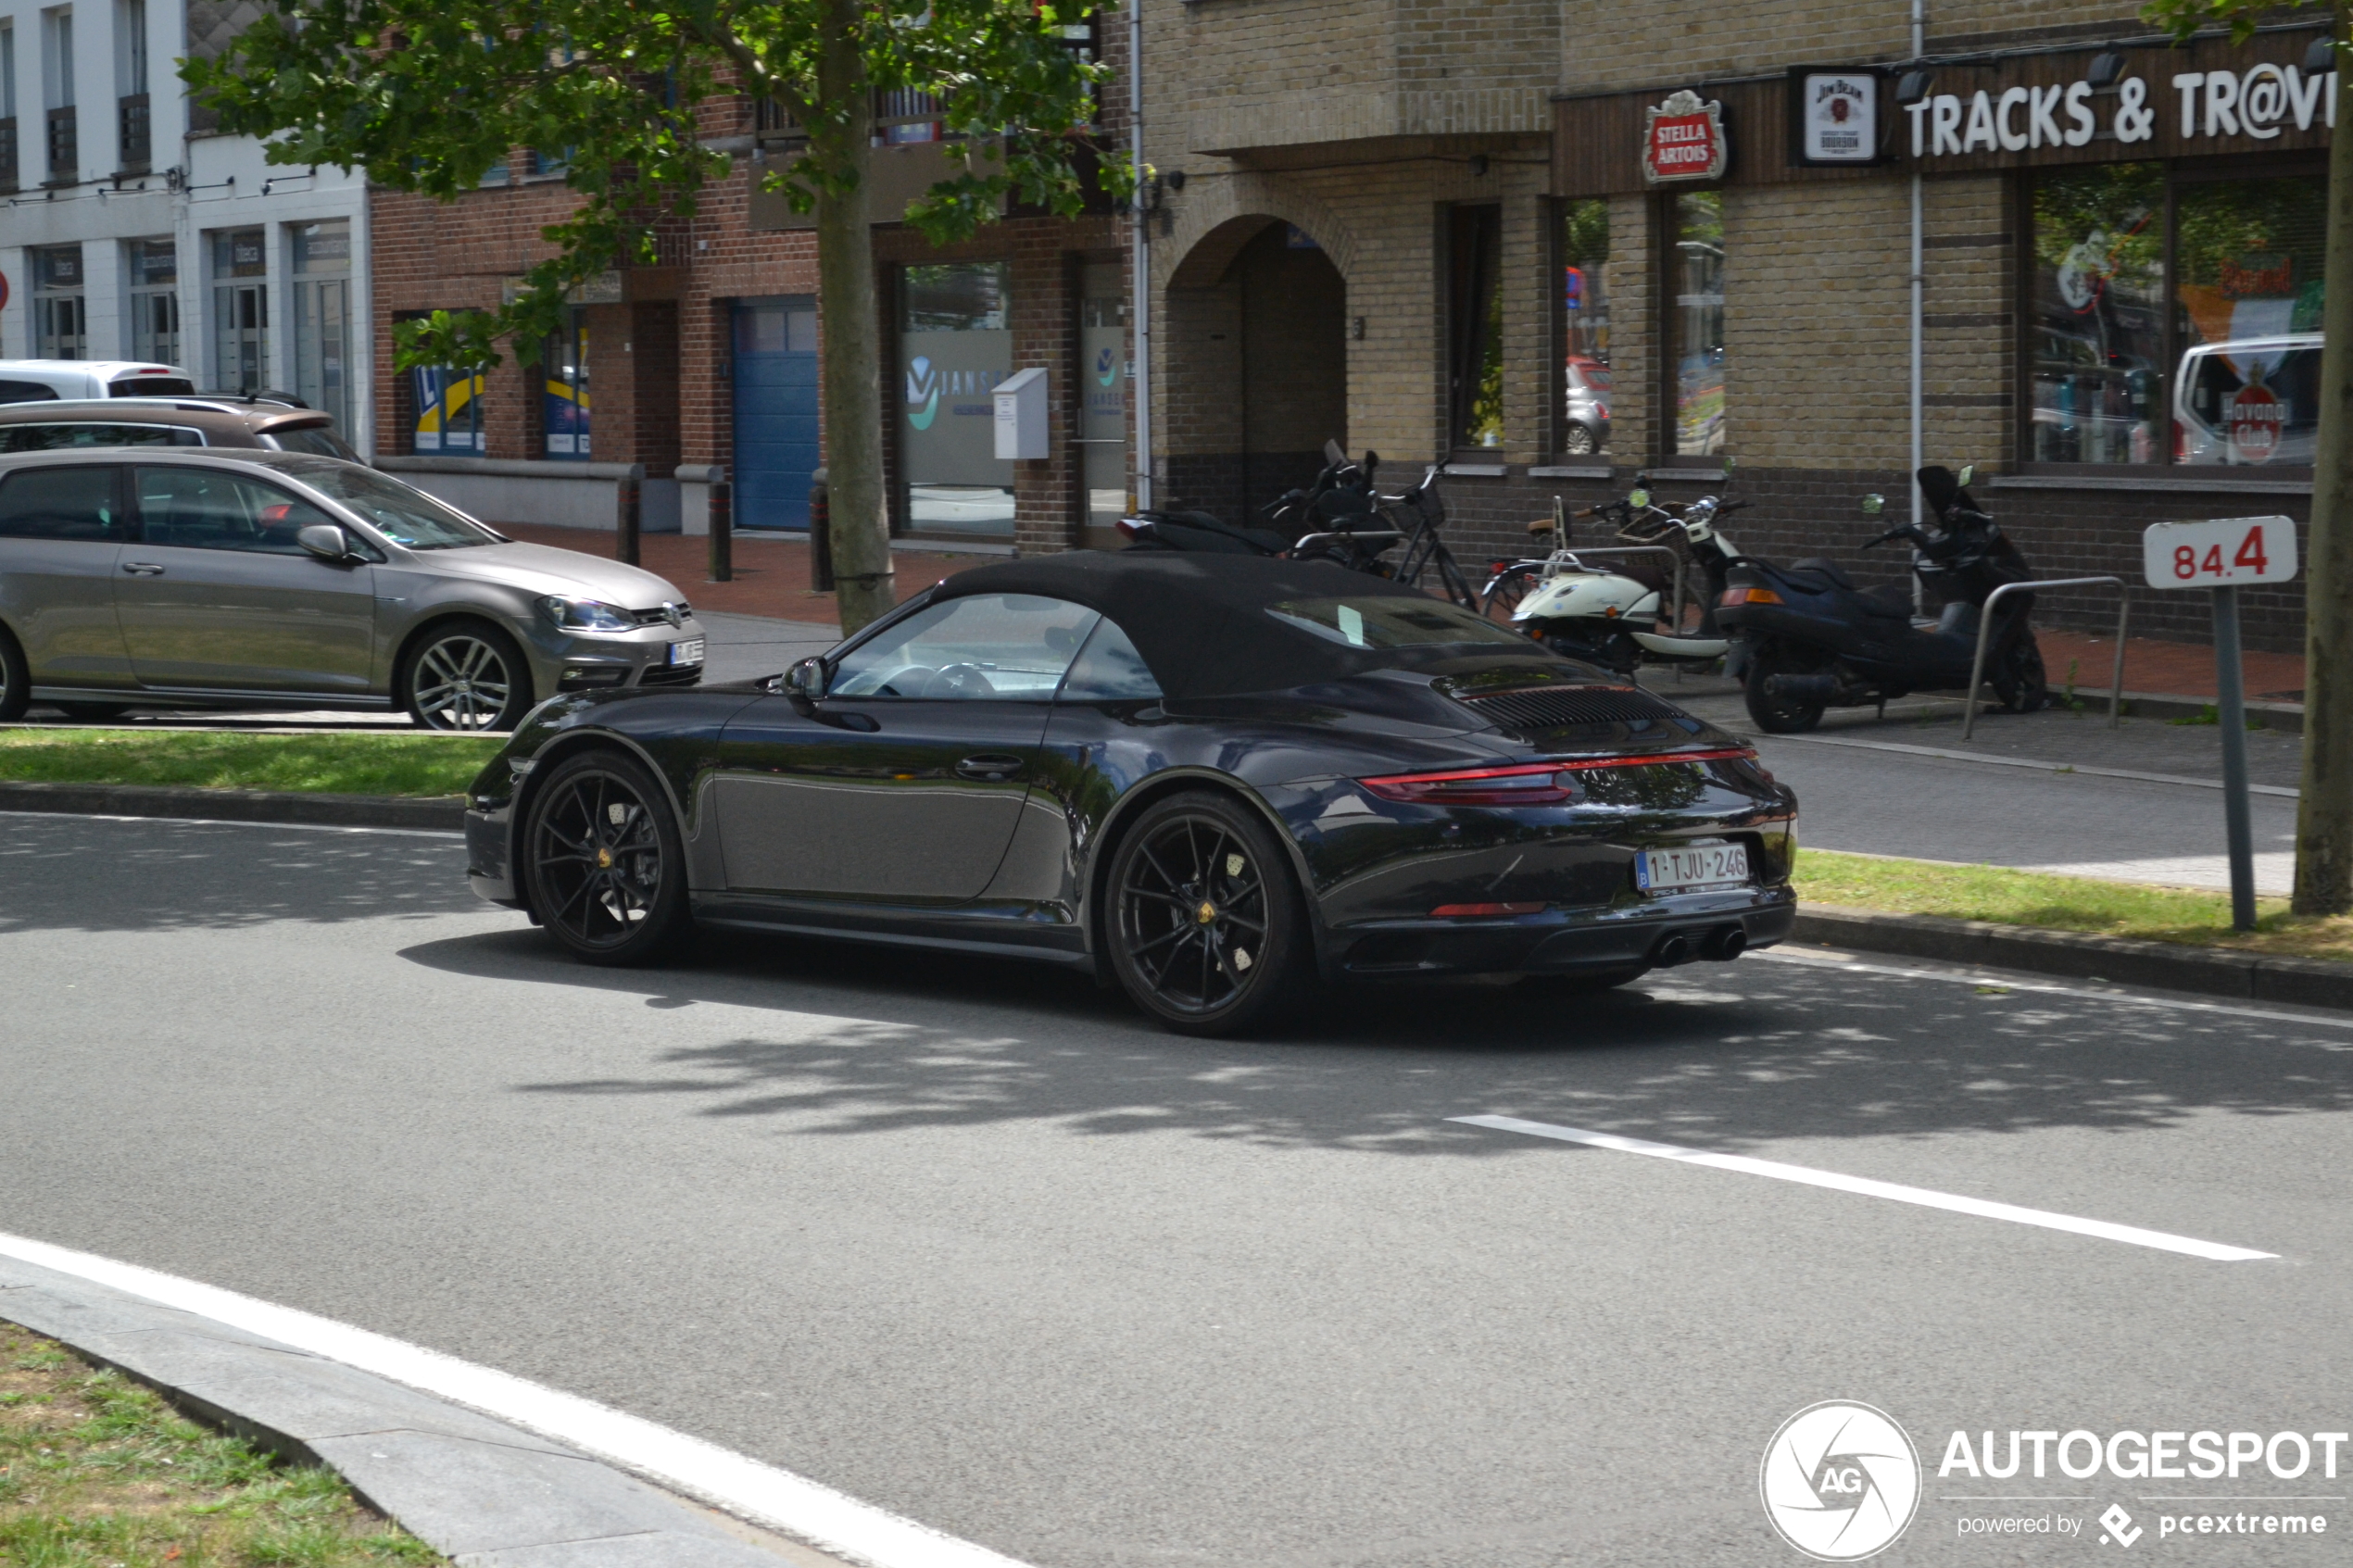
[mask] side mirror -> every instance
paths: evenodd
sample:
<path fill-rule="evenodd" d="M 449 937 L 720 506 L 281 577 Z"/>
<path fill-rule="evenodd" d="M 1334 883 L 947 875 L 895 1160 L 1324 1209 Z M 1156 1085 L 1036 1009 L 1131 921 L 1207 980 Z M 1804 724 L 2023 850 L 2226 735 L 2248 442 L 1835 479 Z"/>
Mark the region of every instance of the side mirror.
<path fill-rule="evenodd" d="M 828 683 L 824 659 L 812 656 L 797 662 L 786 671 L 784 682 L 786 693 L 797 700 L 812 702 L 824 696 Z"/>
<path fill-rule="evenodd" d="M 301 527 L 296 533 L 296 542 L 301 548 L 317 558 L 330 562 L 340 563 L 350 558 L 354 553 L 347 535 L 341 526 L 333 524 L 313 524 Z"/>
<path fill-rule="evenodd" d="M 1957 477 L 1957 486 L 1965 488 L 1970 483 L 1974 474 L 1974 464 L 1967 464 L 1961 469 Z"/>
<path fill-rule="evenodd" d="M 1861 501 L 1861 509 L 1865 515 L 1875 517 L 1881 514 L 1885 506 L 1884 496 L 1876 493 L 1865 495 Z"/>

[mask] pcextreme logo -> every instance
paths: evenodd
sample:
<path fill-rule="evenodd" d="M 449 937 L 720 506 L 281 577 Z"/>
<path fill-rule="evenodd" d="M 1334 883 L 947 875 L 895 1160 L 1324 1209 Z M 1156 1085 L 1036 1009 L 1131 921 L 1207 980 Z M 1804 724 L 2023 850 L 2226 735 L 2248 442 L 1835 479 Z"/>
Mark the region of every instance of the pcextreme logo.
<path fill-rule="evenodd" d="M 1908 1435 L 1889 1416 L 1870 1405 L 1826 1400 L 1801 1411 L 1784 1422 L 1768 1444 L 1760 1470 L 1760 1493 L 1768 1520 L 1789 1544 L 1806 1555 L 1826 1562 L 1855 1562 L 1873 1556 L 1896 1541 L 1912 1522 L 1920 1498 L 1922 1468 Z"/>
<path fill-rule="evenodd" d="M 910 408 L 909 422 L 917 431 L 928 430 L 936 418 L 941 389 L 939 377 L 934 374 L 931 362 L 927 357 L 918 356 L 911 360 L 908 368 L 906 386 L 906 401 Z"/>
<path fill-rule="evenodd" d="M 1117 378 L 1117 369 L 1114 348 L 1108 346 L 1101 349 L 1099 353 L 1095 369 L 1099 384 L 1107 387 L 1113 385 Z"/>

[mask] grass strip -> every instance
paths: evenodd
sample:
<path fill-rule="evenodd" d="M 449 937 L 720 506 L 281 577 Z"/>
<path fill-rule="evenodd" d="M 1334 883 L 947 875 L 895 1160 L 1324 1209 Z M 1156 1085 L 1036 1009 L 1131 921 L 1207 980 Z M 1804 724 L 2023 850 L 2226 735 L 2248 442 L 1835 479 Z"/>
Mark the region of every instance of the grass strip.
<path fill-rule="evenodd" d="M 504 743 L 504 736 L 335 733 L 288 735 L 187 731 L 40 729 L 0 730 L 0 780 L 57 783 L 132 784 L 379 796 L 434 797 L 459 795 Z"/>
<path fill-rule="evenodd" d="M 2229 895 L 2222 892 L 2151 885 L 1979 865 L 1961 865 L 1803 849 L 1793 880 L 1803 901 L 1900 913 L 1915 913 L 2149 940 L 2243 949 L 2282 956 L 2353 960 L 2353 918 L 2292 916 L 2284 898 L 2259 898 L 2258 929 L 2244 933 L 2232 930 Z"/>
<path fill-rule="evenodd" d="M 434 1549 L 361 1505 L 333 1471 L 284 1464 L 259 1449 L 182 1419 L 154 1393 L 113 1372 L 98 1370 L 60 1345 L 9 1323 L 0 1323 L 0 1562 L 30 1568 L 424 1568 L 446 1562 Z"/>

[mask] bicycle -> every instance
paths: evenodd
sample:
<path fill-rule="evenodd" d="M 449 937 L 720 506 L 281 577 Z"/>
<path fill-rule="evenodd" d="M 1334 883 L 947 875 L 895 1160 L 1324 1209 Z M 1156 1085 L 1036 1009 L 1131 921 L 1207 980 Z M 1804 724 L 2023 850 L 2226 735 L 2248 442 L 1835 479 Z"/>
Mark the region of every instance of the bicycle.
<path fill-rule="evenodd" d="M 1432 464 L 1420 483 L 1403 495 L 1379 496 L 1378 510 L 1405 539 L 1405 553 L 1392 571 L 1395 581 L 1419 588 L 1425 574 L 1435 571 L 1439 588 L 1450 601 L 1475 613 L 1480 612 L 1480 598 L 1438 533 L 1446 515 L 1435 483 L 1441 469 Z"/>

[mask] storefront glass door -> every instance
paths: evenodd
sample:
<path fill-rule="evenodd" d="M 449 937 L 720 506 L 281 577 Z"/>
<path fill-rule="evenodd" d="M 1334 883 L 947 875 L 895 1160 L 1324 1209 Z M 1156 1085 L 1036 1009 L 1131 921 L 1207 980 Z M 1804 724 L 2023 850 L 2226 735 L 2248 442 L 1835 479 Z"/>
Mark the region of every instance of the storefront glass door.
<path fill-rule="evenodd" d="M 1013 462 L 994 458 L 994 387 L 1011 374 L 1012 346 L 1005 263 L 985 262 L 908 267 L 902 273 L 900 357 L 902 382 L 899 436 L 910 529 L 916 533 L 1010 536 L 1014 527 Z"/>

